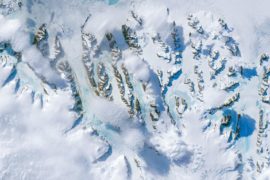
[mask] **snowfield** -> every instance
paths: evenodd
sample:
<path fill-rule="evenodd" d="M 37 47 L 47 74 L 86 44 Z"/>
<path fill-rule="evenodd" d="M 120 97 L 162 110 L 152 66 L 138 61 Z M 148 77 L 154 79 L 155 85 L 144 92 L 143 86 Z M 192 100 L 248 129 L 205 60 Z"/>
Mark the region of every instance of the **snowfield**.
<path fill-rule="evenodd" d="M 270 109 L 270 0 L 131 0 L 2 0 L 0 6 L 0 180 L 57 180 L 61 179 L 70 180 L 129 180 L 164 180 L 198 180 L 257 179 L 266 180 L 270 179 L 270 129 L 269 125 Z"/>

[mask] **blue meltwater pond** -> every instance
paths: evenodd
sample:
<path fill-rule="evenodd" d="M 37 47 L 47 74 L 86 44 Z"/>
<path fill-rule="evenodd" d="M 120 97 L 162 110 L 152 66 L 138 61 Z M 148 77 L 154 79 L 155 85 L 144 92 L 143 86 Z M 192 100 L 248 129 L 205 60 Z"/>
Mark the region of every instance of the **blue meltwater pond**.
<path fill-rule="evenodd" d="M 117 3 L 119 1 L 117 0 L 106 0 L 106 1 L 109 5 L 113 5 Z"/>

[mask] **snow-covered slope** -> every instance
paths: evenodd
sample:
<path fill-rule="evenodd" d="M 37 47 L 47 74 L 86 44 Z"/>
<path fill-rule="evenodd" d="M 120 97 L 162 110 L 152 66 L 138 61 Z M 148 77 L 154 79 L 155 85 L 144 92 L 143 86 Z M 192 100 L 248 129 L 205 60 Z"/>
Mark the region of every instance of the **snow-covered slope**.
<path fill-rule="evenodd" d="M 270 14 L 268 8 L 270 4 L 267 0 L 219 0 L 138 0 L 134 1 L 116 0 L 103 1 L 85 0 L 5 0 L 0 2 L 0 83 L 0 179 L 8 180 L 19 179 L 71 179 L 118 179 L 199 179 L 269 179 L 270 158 L 269 129 L 270 104 L 269 79 Z"/>

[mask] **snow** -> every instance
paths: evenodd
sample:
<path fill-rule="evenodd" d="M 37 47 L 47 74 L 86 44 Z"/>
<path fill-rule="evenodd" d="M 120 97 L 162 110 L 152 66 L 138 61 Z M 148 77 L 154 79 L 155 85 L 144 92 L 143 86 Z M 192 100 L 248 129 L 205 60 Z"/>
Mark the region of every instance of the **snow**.
<path fill-rule="evenodd" d="M 104 142 L 89 133 L 80 131 L 70 134 L 63 133 L 71 126 L 75 114 L 68 110 L 72 103 L 72 101 L 68 92 L 58 92 L 50 96 L 48 101 L 42 109 L 34 104 L 32 106 L 31 94 L 28 90 L 16 95 L 13 94 L 14 85 L 9 85 L 0 90 L 0 97 L 3 101 L 0 108 L 0 120 L 1 130 L 0 137 L 1 147 L 0 149 L 1 155 L 0 159 L 1 163 L 0 169 L 1 175 L 1 179 L 18 179 L 22 178 L 31 179 L 42 179 L 46 176 L 47 179 L 56 179 L 60 178 L 71 179 L 87 179 L 87 176 L 83 170 L 85 165 L 94 161 L 108 151 L 108 145 Z"/>
<path fill-rule="evenodd" d="M 140 152 L 143 149 L 145 141 L 145 138 L 143 134 L 139 129 L 131 128 L 124 128 L 123 133 L 122 131 L 121 135 L 123 138 L 123 143 L 127 145 L 131 149 L 136 152 Z"/>
<path fill-rule="evenodd" d="M 269 180 L 270 176 L 270 174 L 269 170 L 267 171 L 261 175 L 260 174 L 259 180 Z"/>
<path fill-rule="evenodd" d="M 25 62 L 28 62 L 31 67 L 35 68 L 36 72 L 40 75 L 44 76 L 45 77 L 47 81 L 52 82 L 50 83 L 60 84 L 61 81 L 59 75 L 58 75 L 54 72 L 50 66 L 50 63 L 48 59 L 44 58 L 40 52 L 33 46 L 23 50 L 22 56 L 22 60 Z"/>
<path fill-rule="evenodd" d="M 166 155 L 171 161 L 176 163 L 181 166 L 183 166 L 186 164 L 188 164 L 192 157 L 192 152 L 188 147 L 186 143 L 181 139 L 181 135 L 174 129 L 172 128 L 167 131 L 162 132 L 161 134 L 157 136 L 153 136 L 150 140 L 151 144 L 160 152 Z"/>
<path fill-rule="evenodd" d="M 5 15 L 0 15 L 0 42 L 10 43 L 11 48 L 0 43 L 0 179 L 102 179 L 269 179 L 269 104 L 263 102 L 259 90 L 268 85 L 269 80 L 265 80 L 263 67 L 269 68 L 269 62 L 260 63 L 260 54 L 269 53 L 270 34 L 269 29 L 269 0 L 219 0 L 188 0 L 137 0 L 132 2 L 124 0 L 95 1 L 65 0 L 58 1 L 50 0 L 31 1 L 23 0 L 21 8 L 15 7 L 16 2 L 9 6 L 1 6 L 0 10 Z M 83 32 L 95 36 L 98 52 L 96 57 L 91 57 L 88 63 L 95 66 L 93 79 L 97 82 L 97 86 L 102 86 L 101 78 L 97 74 L 97 65 L 103 62 L 109 81 L 112 85 L 111 99 L 101 96 L 98 87 L 92 87 L 89 78 L 89 73 L 82 60 L 83 52 L 81 32 L 84 23 Z M 53 50 L 56 35 L 63 46 L 63 56 L 54 61 L 53 56 L 45 57 L 31 40 L 42 23 L 47 24 L 49 50 Z M 61 77 L 54 65 L 66 61 L 71 65 L 72 84 Z M 112 60 L 106 34 L 111 32 L 122 55 L 117 62 Z M 122 33 L 122 28 L 124 24 L 137 32 L 130 38 L 141 47 L 141 52 L 127 45 Z M 174 22 L 179 36 L 181 63 L 175 63 L 175 47 L 172 30 Z M 122 98 L 112 66 L 116 66 L 122 78 L 124 91 Z M 75 102 L 81 103 L 83 109 L 78 112 L 73 110 Z M 132 88 L 128 83 L 128 79 L 122 68 L 123 64 L 127 68 Z M 231 117 L 228 125 L 224 124 L 225 114 Z M 235 55 L 232 48 L 239 48 L 239 54 Z M 231 69 L 235 70 L 235 75 L 228 75 Z M 235 81 L 236 87 L 226 88 Z M 140 102 L 140 108 L 135 110 L 136 103 Z M 203 29 L 203 33 L 199 32 L 197 25 Z M 213 68 L 220 68 L 215 74 Z M 221 25 L 226 22 L 227 29 Z M 239 94 L 239 99 L 232 98 Z M 269 96 L 267 88 L 265 97 Z M 213 52 L 218 52 L 215 58 Z"/>
<path fill-rule="evenodd" d="M 11 39 L 19 28 L 20 28 L 21 24 L 17 19 L 6 20 L 3 15 L 0 15 L 0 24 L 1 22 L 0 35 L 1 33 L 0 40 L 3 41 L 7 41 Z"/>
<path fill-rule="evenodd" d="M 217 107 L 223 104 L 229 96 L 227 95 L 229 94 L 223 91 L 217 90 L 213 88 L 209 87 L 207 87 L 205 91 L 209 93 L 207 93 L 205 94 L 204 99 L 204 106 L 206 109 L 209 108 L 213 107 Z"/>
<path fill-rule="evenodd" d="M 127 114 L 126 109 L 120 106 L 115 104 L 112 102 L 108 102 L 103 99 L 94 99 L 89 103 L 90 107 L 94 107 L 93 111 L 97 117 L 99 117 L 104 123 L 112 125 L 118 127 L 116 126 L 120 126 L 123 124 L 127 121 L 128 121 L 129 117 L 128 112 Z M 103 112 L 106 111 L 106 113 Z"/>
<path fill-rule="evenodd" d="M 128 70 L 132 73 L 133 73 L 135 78 L 139 81 L 145 82 L 149 81 L 150 77 L 150 71 L 148 66 L 143 60 L 138 57 L 134 55 L 127 55 L 127 58 L 125 58 L 125 64 Z"/>
<path fill-rule="evenodd" d="M 20 31 L 18 32 L 15 33 L 17 34 L 14 34 L 11 40 L 12 47 L 15 51 L 19 52 L 30 47 L 30 39 L 29 34 L 25 33 L 27 32 Z"/>
<path fill-rule="evenodd" d="M 122 156 L 120 156 L 113 160 L 114 161 L 110 164 L 108 164 L 103 167 L 100 167 L 96 169 L 95 170 L 92 174 L 92 177 L 95 179 L 108 180 L 106 179 L 119 180 L 124 180 L 129 178 L 129 168 L 126 159 L 126 157 Z M 102 175 L 102 176 L 99 175 L 103 174 Z"/>

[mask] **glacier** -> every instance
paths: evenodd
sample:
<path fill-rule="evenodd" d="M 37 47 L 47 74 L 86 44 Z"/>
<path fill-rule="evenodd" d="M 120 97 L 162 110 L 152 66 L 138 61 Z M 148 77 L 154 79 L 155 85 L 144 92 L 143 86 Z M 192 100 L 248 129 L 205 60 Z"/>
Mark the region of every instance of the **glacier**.
<path fill-rule="evenodd" d="M 120 180 L 182 179 L 186 180 L 215 179 L 260 179 L 265 180 L 270 179 L 269 125 L 270 107 L 270 50 L 270 23 L 269 2 L 265 0 L 175 0 L 57 0 L 1 0 L 0 6 L 0 179 L 7 180 L 67 179 Z"/>

